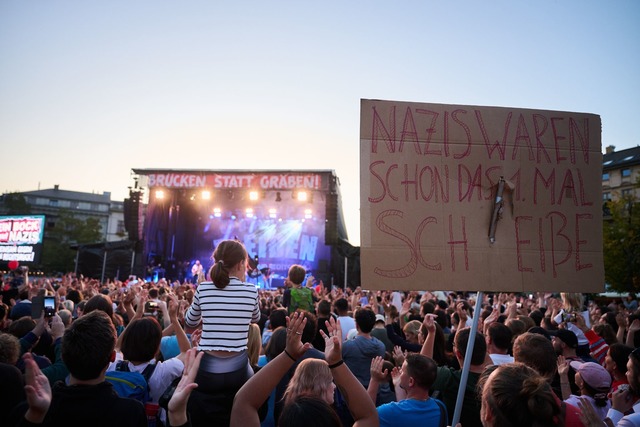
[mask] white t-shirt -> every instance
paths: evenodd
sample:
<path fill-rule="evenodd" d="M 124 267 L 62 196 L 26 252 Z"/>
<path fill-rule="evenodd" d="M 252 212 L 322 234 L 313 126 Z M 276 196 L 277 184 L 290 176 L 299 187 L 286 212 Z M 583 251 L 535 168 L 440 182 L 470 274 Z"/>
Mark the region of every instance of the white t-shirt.
<path fill-rule="evenodd" d="M 340 322 L 342 333 L 342 342 L 346 341 L 350 330 L 355 329 L 356 327 L 355 321 L 352 317 L 348 316 L 339 316 L 338 319 Z"/>
<path fill-rule="evenodd" d="M 499 365 L 509 363 L 514 363 L 514 357 L 508 354 L 489 354 L 490 358 L 491 358 L 494 365 Z"/>

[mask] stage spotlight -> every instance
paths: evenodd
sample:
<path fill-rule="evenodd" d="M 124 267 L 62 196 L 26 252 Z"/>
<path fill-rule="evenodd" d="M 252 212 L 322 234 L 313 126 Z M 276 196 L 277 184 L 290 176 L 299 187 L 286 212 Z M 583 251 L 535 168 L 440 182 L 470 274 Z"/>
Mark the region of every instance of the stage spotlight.
<path fill-rule="evenodd" d="M 202 199 L 205 200 L 210 200 L 211 198 L 211 192 L 207 190 L 203 190 L 201 194 Z"/>
<path fill-rule="evenodd" d="M 259 198 L 259 192 L 257 191 L 250 191 L 249 194 L 249 199 L 252 201 L 257 201 Z"/>
<path fill-rule="evenodd" d="M 221 209 L 219 208 L 214 208 L 213 212 L 215 217 L 220 218 L 221 216 Z"/>
<path fill-rule="evenodd" d="M 269 208 L 269 217 L 275 219 L 277 216 L 277 210 L 275 208 L 271 208 L 270 210 Z"/>
<path fill-rule="evenodd" d="M 254 214 L 253 213 L 253 209 L 251 208 L 247 208 L 245 211 L 245 216 L 248 218 L 252 218 Z"/>
<path fill-rule="evenodd" d="M 196 199 L 196 195 L 195 193 L 191 195 L 189 199 L 192 201 L 194 201 Z"/>
<path fill-rule="evenodd" d="M 279 192 L 276 193 L 276 197 L 275 201 L 277 202 L 281 202 L 282 201 L 281 197 L 281 193 Z"/>
<path fill-rule="evenodd" d="M 156 199 L 164 199 L 164 191 L 162 190 L 157 190 L 156 189 L 155 194 Z"/>
<path fill-rule="evenodd" d="M 304 219 L 311 219 L 312 217 L 312 210 L 310 209 L 305 209 L 304 213 L 305 213 L 304 217 L 306 218 Z"/>
<path fill-rule="evenodd" d="M 307 201 L 308 197 L 308 195 L 306 191 L 298 191 L 296 197 L 298 201 L 303 202 Z"/>

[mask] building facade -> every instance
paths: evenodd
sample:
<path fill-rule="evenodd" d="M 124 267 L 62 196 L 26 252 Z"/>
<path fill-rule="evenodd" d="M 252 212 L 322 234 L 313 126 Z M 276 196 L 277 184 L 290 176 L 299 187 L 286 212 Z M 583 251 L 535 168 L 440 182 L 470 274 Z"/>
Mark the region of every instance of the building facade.
<path fill-rule="evenodd" d="M 635 196 L 636 200 L 640 199 L 640 189 L 638 185 L 638 180 L 640 176 L 640 146 L 615 152 L 615 146 L 608 146 L 603 157 L 602 186 L 602 195 L 604 204 L 609 201 L 622 199 Z"/>
<path fill-rule="evenodd" d="M 126 239 L 126 233 L 124 225 L 124 209 L 122 201 L 112 201 L 110 191 L 99 194 L 62 190 L 56 185 L 51 189 L 47 189 L 18 193 L 23 196 L 26 202 L 30 206 L 31 214 L 45 215 L 46 219 L 45 230 L 55 228 L 56 222 L 60 215 L 61 211 L 65 210 L 72 213 L 74 217 L 83 220 L 94 217 L 99 222 L 104 241 L 111 242 Z M 5 209 L 0 204 L 0 213 L 7 213 Z"/>

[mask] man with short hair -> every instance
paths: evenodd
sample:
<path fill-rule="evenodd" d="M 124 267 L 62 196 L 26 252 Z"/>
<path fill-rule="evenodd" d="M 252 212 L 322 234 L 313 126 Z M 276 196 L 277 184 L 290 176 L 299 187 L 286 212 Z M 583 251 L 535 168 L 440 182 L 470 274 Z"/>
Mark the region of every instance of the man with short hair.
<path fill-rule="evenodd" d="M 476 392 L 477 383 L 486 366 L 490 364 L 491 360 L 488 356 L 485 338 L 483 334 L 477 332 L 475 338 L 473 352 L 472 352 L 464 398 L 459 422 L 465 427 L 482 427 L 480 416 L 481 403 Z M 437 377 L 432 387 L 434 391 L 433 395 L 442 400 L 446 406 L 450 418 L 447 422 L 451 423 L 457 400 L 457 395 L 463 370 L 444 366 L 437 368 Z M 468 343 L 470 336 L 470 328 L 462 328 L 455 332 L 453 347 L 454 353 L 460 366 L 463 366 Z M 429 332 L 421 353 L 428 357 L 432 357 L 433 351 L 434 339 L 429 337 L 435 335 L 435 325 L 432 317 L 427 316 L 424 323 Z"/>
<path fill-rule="evenodd" d="M 486 338 L 487 350 L 494 365 L 498 365 L 508 363 L 512 363 L 515 359 L 509 354 L 510 346 L 511 348 L 512 333 L 509 327 L 499 322 L 493 322 L 486 327 Z"/>
<path fill-rule="evenodd" d="M 612 395 L 612 406 L 609 410 L 605 419 L 606 422 L 608 417 L 616 427 L 640 427 L 640 348 L 636 348 L 630 355 L 627 364 L 627 370 L 626 375 L 629 385 L 628 390 L 620 389 Z M 630 411 L 634 411 L 626 416 L 623 416 Z"/>
<path fill-rule="evenodd" d="M 26 390 L 28 407 L 22 421 L 23 426 L 31 423 L 46 426 L 77 426 L 90 424 L 96 426 L 143 427 L 148 425 L 144 407 L 141 402 L 133 399 L 119 397 L 109 382 L 105 380 L 105 374 L 109 365 L 115 358 L 116 330 L 109 316 L 101 310 L 95 310 L 74 321 L 65 332 L 62 341 L 62 358 L 70 373 L 68 385 L 61 382 L 56 383 L 52 390 L 47 379 L 38 367 L 29 353 L 24 356 L 26 367 Z"/>
<path fill-rule="evenodd" d="M 409 353 L 406 358 L 398 375 L 394 380 L 397 401 L 384 404 L 377 407 L 381 427 L 402 426 L 436 426 L 445 425 L 448 418 L 447 410 L 444 404 L 438 400 L 431 397 L 429 391 L 437 377 L 437 366 L 433 359 L 417 353 Z M 378 384 L 385 381 L 385 377 L 389 373 L 382 369 L 383 363 L 382 359 L 378 358 L 371 365 L 371 383 L 368 391 L 371 397 L 375 396 Z"/>
<path fill-rule="evenodd" d="M 359 308 L 355 314 L 355 321 L 357 334 L 354 339 L 345 341 L 342 345 L 342 353 L 344 361 L 355 376 L 366 389 L 369 386 L 371 361 L 377 356 L 384 357 L 386 349 L 384 345 L 380 340 L 370 335 L 376 321 L 375 313 L 370 308 Z"/>

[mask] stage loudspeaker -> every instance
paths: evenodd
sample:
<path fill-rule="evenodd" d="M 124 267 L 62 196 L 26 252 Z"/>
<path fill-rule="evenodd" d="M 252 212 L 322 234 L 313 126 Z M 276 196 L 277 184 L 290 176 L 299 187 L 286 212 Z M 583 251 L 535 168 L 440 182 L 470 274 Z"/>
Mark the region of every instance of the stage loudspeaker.
<path fill-rule="evenodd" d="M 142 215 L 142 211 L 141 192 L 137 191 L 130 191 L 130 197 L 124 200 L 124 221 L 125 229 L 128 233 L 129 240 L 138 241 L 142 239 L 142 229 L 141 225 Z"/>
<path fill-rule="evenodd" d="M 338 237 L 338 193 L 329 193 L 326 198 L 326 202 L 325 229 L 325 245 L 336 245 L 338 242 L 339 235 Z"/>

